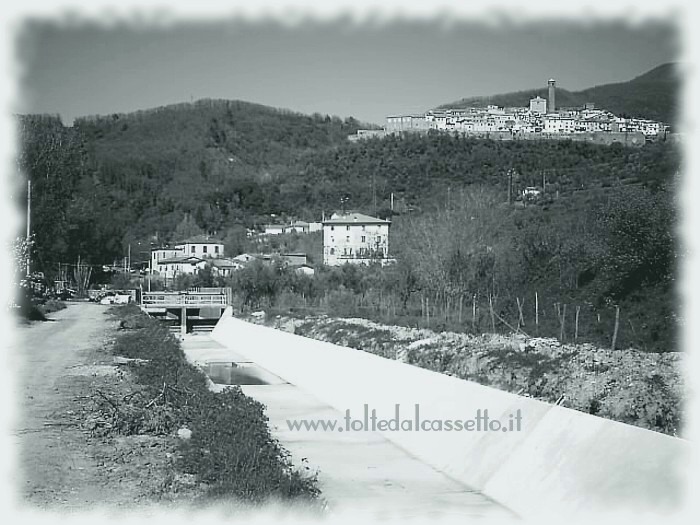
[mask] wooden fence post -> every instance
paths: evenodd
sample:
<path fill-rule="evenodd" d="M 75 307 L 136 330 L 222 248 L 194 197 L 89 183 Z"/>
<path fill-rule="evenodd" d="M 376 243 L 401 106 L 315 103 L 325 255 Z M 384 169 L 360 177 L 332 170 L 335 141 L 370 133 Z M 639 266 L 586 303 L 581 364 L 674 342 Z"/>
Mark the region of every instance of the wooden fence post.
<path fill-rule="evenodd" d="M 579 318 L 580 310 L 580 306 L 577 305 L 576 309 L 575 322 L 575 330 L 574 343 L 577 343 L 578 336 Z"/>
<path fill-rule="evenodd" d="M 518 309 L 519 315 L 518 323 L 517 326 L 519 330 L 520 326 L 524 326 L 525 324 L 523 314 L 524 298 L 521 304 L 521 302 L 517 296 L 516 297 L 516 301 Z"/>
<path fill-rule="evenodd" d="M 463 305 L 463 301 L 464 297 L 462 292 L 460 292 L 459 297 L 459 302 L 458 319 L 458 323 L 461 329 L 462 315 Z"/>
<path fill-rule="evenodd" d="M 493 304 L 492 296 L 493 295 L 489 294 L 489 304 L 491 321 L 492 329 L 492 333 L 495 333 L 495 322 Z"/>
<path fill-rule="evenodd" d="M 611 350 L 615 350 L 617 340 L 619 325 L 619 314 L 620 310 L 619 306 L 616 306 L 615 323 L 614 327 L 614 331 L 612 341 L 612 346 Z"/>
<path fill-rule="evenodd" d="M 565 334 L 565 327 L 566 309 L 567 305 L 565 304 L 564 303 L 561 321 L 561 331 L 560 335 L 561 335 L 560 339 L 563 343 L 564 340 Z"/>
<path fill-rule="evenodd" d="M 535 315 L 536 331 L 536 335 L 540 334 L 539 333 L 539 309 L 538 294 L 536 290 L 535 295 Z"/>
<path fill-rule="evenodd" d="M 473 295 L 472 306 L 472 329 L 475 333 L 476 331 L 476 294 Z"/>

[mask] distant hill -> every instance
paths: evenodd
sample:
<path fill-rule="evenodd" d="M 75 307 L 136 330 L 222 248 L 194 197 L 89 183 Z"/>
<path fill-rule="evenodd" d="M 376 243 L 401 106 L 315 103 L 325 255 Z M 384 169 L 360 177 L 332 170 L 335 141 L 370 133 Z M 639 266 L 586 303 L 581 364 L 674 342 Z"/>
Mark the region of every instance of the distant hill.
<path fill-rule="evenodd" d="M 227 222 L 256 214 L 263 215 L 277 211 L 277 188 L 292 164 L 305 152 L 321 150 L 347 142 L 347 136 L 366 126 L 353 119 L 318 114 L 308 115 L 241 101 L 215 100 L 203 100 L 193 103 L 178 104 L 133 113 L 75 119 L 74 127 L 89 146 L 91 159 L 96 166 L 95 177 L 101 184 L 136 196 L 125 203 L 140 220 L 137 234 L 153 231 L 171 231 L 186 211 L 202 224 L 208 224 L 211 230 L 218 230 Z M 153 206 L 153 200 L 157 200 L 160 206 Z"/>
<path fill-rule="evenodd" d="M 674 63 L 668 63 L 659 66 L 629 81 L 602 85 L 575 92 L 557 87 L 556 97 L 557 107 L 580 106 L 587 102 L 593 102 L 597 107 L 606 109 L 617 115 L 627 115 L 632 117 L 647 118 L 673 124 L 675 122 L 680 84 L 678 65 Z M 535 96 L 547 97 L 547 86 L 510 93 L 466 98 L 453 102 L 440 105 L 436 109 L 476 107 L 491 104 L 502 106 L 529 106 L 529 100 Z"/>
<path fill-rule="evenodd" d="M 104 264 L 123 254 L 124 243 L 139 242 L 146 246 L 153 235 L 157 233 L 159 241 L 171 239 L 183 217 L 190 217 L 207 233 L 220 233 L 232 224 L 253 223 L 283 208 L 284 197 L 279 188 L 302 156 L 347 143 L 347 136 L 366 126 L 354 119 L 317 114 L 308 115 L 240 101 L 204 100 L 188 104 L 179 104 L 130 113 L 77 118 L 71 127 L 63 126 L 59 117 L 40 115 L 18 116 L 22 147 L 20 158 L 23 171 L 32 179 L 32 225 L 36 234 L 36 255 L 42 267 L 51 268 L 54 261 L 75 261 L 80 253 L 86 261 Z"/>

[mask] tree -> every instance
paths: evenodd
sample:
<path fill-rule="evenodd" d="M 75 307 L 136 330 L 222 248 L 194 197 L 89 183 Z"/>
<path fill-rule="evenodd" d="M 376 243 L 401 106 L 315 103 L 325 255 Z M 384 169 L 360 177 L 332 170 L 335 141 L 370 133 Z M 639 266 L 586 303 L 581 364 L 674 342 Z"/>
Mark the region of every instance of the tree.
<path fill-rule="evenodd" d="M 613 298 L 620 299 L 646 286 L 651 286 L 672 281 L 675 272 L 676 258 L 674 229 L 676 220 L 673 204 L 673 196 L 672 191 L 663 190 L 654 192 L 643 188 L 628 187 L 617 191 L 599 214 L 598 223 L 598 236 L 604 244 L 605 250 L 600 256 L 599 264 L 608 281 L 607 292 Z"/>
<path fill-rule="evenodd" d="M 174 232 L 174 235 L 176 242 L 182 241 L 195 236 L 204 234 L 203 231 L 192 218 L 189 213 L 186 213 L 181 222 L 177 226 Z"/>

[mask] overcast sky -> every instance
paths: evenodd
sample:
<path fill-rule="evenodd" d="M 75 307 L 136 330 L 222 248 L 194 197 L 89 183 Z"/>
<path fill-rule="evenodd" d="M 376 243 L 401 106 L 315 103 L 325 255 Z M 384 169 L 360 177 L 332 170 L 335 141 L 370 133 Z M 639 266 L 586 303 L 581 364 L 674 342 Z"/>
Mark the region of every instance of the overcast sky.
<path fill-rule="evenodd" d="M 347 23 L 311 24 L 290 28 L 271 23 L 246 24 L 232 21 L 153 28 L 40 25 L 26 26 L 16 47 L 23 72 L 18 112 L 59 113 L 68 124 L 77 116 L 131 111 L 204 98 L 237 99 L 300 111 L 332 114 L 381 124 L 387 114 L 420 111 L 467 96 L 494 94 L 546 85 L 547 78 L 555 77 L 560 87 L 576 90 L 599 84 L 628 80 L 663 63 L 676 60 L 678 52 L 675 29 L 668 25 L 629 26 L 609 22 L 584 25 L 553 23 L 536 26 L 492 26 L 461 23 L 444 30 L 435 22 L 396 23 L 377 27 L 353 26 Z"/>

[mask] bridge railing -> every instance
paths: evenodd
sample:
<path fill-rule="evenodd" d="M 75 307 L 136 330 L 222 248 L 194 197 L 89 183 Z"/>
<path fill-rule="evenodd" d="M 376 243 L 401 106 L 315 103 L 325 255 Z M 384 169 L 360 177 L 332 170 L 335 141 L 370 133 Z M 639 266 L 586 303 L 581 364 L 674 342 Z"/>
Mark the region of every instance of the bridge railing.
<path fill-rule="evenodd" d="M 172 307 L 183 306 L 191 306 L 195 307 L 208 306 L 227 306 L 227 296 L 222 294 L 202 293 L 196 293 L 190 292 L 186 293 L 170 292 L 151 292 L 142 294 L 141 303 L 145 306 L 168 306 Z"/>

